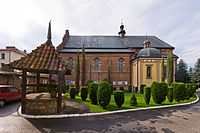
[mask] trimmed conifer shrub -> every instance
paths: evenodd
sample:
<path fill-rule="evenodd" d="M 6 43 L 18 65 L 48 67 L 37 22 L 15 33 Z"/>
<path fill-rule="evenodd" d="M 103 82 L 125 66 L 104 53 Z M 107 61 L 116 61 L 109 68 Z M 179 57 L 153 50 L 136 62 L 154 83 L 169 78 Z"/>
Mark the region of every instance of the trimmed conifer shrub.
<path fill-rule="evenodd" d="M 145 96 L 145 102 L 148 106 L 150 101 L 151 95 L 151 87 L 145 86 L 144 88 L 145 92 L 144 90 L 145 94 L 144 92 Z"/>
<path fill-rule="evenodd" d="M 115 102 L 118 106 L 120 109 L 122 105 L 123 105 L 124 101 L 124 92 L 120 90 L 116 90 L 115 92 L 114 90 L 114 96 Z"/>
<path fill-rule="evenodd" d="M 162 82 L 160 83 L 162 88 L 165 93 L 164 95 L 167 96 L 168 92 L 168 86 L 166 82 Z"/>
<path fill-rule="evenodd" d="M 88 92 L 88 88 L 86 86 L 82 86 L 81 89 L 81 98 L 84 102 L 87 98 Z"/>
<path fill-rule="evenodd" d="M 106 107 L 110 102 L 111 95 L 110 92 L 110 86 L 108 82 L 104 81 L 103 81 L 99 84 L 97 92 L 97 99 L 100 106 L 104 109 L 106 109 Z"/>
<path fill-rule="evenodd" d="M 144 88 L 146 85 L 145 84 L 141 84 L 140 87 L 140 93 L 143 94 L 144 94 Z"/>
<path fill-rule="evenodd" d="M 136 106 L 137 104 L 137 99 L 134 93 L 133 93 L 130 99 L 130 105 L 132 106 Z"/>
<path fill-rule="evenodd" d="M 130 83 L 128 86 L 128 92 L 131 93 L 132 91 L 132 85 Z"/>
<path fill-rule="evenodd" d="M 70 90 L 70 97 L 71 99 L 75 99 L 76 93 L 77 91 L 75 87 L 71 87 Z"/>
<path fill-rule="evenodd" d="M 160 104 L 166 100 L 166 88 L 162 86 L 164 85 L 161 83 L 156 82 L 154 81 L 151 86 L 151 91 L 153 99 L 154 102 L 158 104 Z"/>
<path fill-rule="evenodd" d="M 124 91 L 124 87 L 120 87 L 120 90 L 123 91 Z"/>
<path fill-rule="evenodd" d="M 116 89 L 116 87 L 113 87 L 113 91 L 117 90 Z"/>
<path fill-rule="evenodd" d="M 110 93 L 112 96 L 114 88 L 112 84 L 110 84 Z"/>
<path fill-rule="evenodd" d="M 173 101 L 173 97 L 174 99 L 173 94 L 173 89 L 171 85 L 168 90 L 168 93 L 167 97 L 170 103 L 174 102 Z"/>
<path fill-rule="evenodd" d="M 175 82 L 170 85 L 173 87 L 173 91 L 174 99 L 178 102 L 185 100 L 186 96 L 186 89 L 184 83 L 176 82 Z"/>
<path fill-rule="evenodd" d="M 139 92 L 138 91 L 138 87 L 135 87 L 135 93 Z"/>
<path fill-rule="evenodd" d="M 195 92 L 196 92 L 196 88 L 195 84 L 191 83 L 185 83 L 186 93 L 187 96 L 186 97 L 187 100 L 191 99 L 189 98 L 192 97 Z"/>
<path fill-rule="evenodd" d="M 89 87 L 89 96 L 91 103 L 96 105 L 97 103 L 97 93 L 98 87 L 98 83 L 91 83 Z"/>

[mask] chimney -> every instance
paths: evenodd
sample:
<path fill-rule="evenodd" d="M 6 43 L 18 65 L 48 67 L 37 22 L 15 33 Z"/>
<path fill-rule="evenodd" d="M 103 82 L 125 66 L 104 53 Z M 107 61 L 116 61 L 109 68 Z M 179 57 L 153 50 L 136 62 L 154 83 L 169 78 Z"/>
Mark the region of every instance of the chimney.
<path fill-rule="evenodd" d="M 61 44 L 58 46 L 57 45 L 57 50 L 61 50 L 64 46 L 66 41 L 68 40 L 69 36 L 69 30 L 66 30 L 64 36 L 63 36 Z"/>
<path fill-rule="evenodd" d="M 122 22 L 120 28 L 120 32 L 118 32 L 118 33 L 122 39 L 125 35 L 127 33 L 125 32 L 123 23 Z"/>
<path fill-rule="evenodd" d="M 16 49 L 15 46 L 6 46 L 6 48 L 7 50 Z"/>
<path fill-rule="evenodd" d="M 62 39 L 63 42 L 68 39 L 69 35 L 69 30 L 66 30 L 65 33 L 64 37 L 63 35 L 63 41 Z"/>

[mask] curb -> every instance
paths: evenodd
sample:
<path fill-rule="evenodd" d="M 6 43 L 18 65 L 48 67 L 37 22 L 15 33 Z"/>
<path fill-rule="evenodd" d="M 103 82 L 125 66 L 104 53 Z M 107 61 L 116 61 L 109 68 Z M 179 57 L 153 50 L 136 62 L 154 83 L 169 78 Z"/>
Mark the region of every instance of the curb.
<path fill-rule="evenodd" d="M 190 105 L 198 102 L 199 100 L 199 96 L 196 94 L 197 99 L 194 101 L 188 103 L 178 104 L 171 105 L 159 106 L 154 107 L 140 108 L 134 109 L 120 110 L 107 112 L 97 113 L 93 113 L 77 114 L 71 114 L 55 115 L 33 115 L 21 114 L 21 106 L 19 107 L 18 112 L 19 115 L 25 118 L 43 119 L 46 118 L 68 118 L 77 117 L 92 116 L 97 116 L 102 115 L 113 114 L 127 112 L 139 111 L 144 110 L 160 109 L 164 108 L 177 107 L 181 106 Z"/>

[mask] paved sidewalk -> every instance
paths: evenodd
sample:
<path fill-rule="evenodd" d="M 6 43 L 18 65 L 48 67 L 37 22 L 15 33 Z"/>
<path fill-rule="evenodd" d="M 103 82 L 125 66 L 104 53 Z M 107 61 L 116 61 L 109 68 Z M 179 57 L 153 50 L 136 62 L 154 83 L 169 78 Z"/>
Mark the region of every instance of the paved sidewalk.
<path fill-rule="evenodd" d="M 90 108 L 88 108 L 90 107 L 84 104 L 79 102 L 71 101 L 66 100 L 65 105 L 65 107 L 63 111 L 64 114 L 80 114 L 87 113 L 91 112 Z"/>

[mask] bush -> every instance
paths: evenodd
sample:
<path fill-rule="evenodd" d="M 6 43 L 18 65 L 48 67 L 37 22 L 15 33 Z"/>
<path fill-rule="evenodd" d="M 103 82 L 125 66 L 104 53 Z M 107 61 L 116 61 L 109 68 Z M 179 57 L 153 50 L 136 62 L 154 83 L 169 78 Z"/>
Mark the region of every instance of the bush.
<path fill-rule="evenodd" d="M 120 87 L 120 90 L 123 91 L 124 91 L 124 87 Z"/>
<path fill-rule="evenodd" d="M 162 88 L 163 88 L 163 91 L 165 91 L 165 94 L 163 95 L 167 96 L 168 92 L 168 86 L 166 82 L 162 82 L 160 83 Z"/>
<path fill-rule="evenodd" d="M 137 105 L 137 98 L 136 98 L 134 93 L 133 93 L 130 99 L 130 105 L 133 106 Z"/>
<path fill-rule="evenodd" d="M 110 93 L 112 96 L 114 88 L 112 84 L 110 84 Z"/>
<path fill-rule="evenodd" d="M 91 80 L 92 81 L 88 80 L 86 82 L 86 86 L 89 87 L 89 84 L 93 83 L 95 81 Z"/>
<path fill-rule="evenodd" d="M 113 91 L 117 90 L 116 89 L 116 87 L 113 87 Z"/>
<path fill-rule="evenodd" d="M 145 84 L 141 84 L 140 87 L 140 93 L 143 94 L 144 94 L 144 88 L 146 85 Z"/>
<path fill-rule="evenodd" d="M 77 91 L 75 87 L 71 87 L 70 90 L 70 97 L 71 99 L 75 99 L 76 94 L 76 90 Z"/>
<path fill-rule="evenodd" d="M 173 91 L 174 99 L 178 102 L 182 100 L 182 101 L 185 100 L 186 96 L 186 89 L 184 83 L 181 83 L 175 82 L 170 85 L 173 87 Z"/>
<path fill-rule="evenodd" d="M 67 92 L 69 89 L 69 85 L 67 84 L 65 85 Z"/>
<path fill-rule="evenodd" d="M 89 96 L 91 103 L 96 105 L 97 103 L 97 93 L 98 87 L 98 83 L 91 83 L 89 86 Z"/>
<path fill-rule="evenodd" d="M 128 92 L 131 93 L 132 91 L 132 85 L 130 83 L 128 86 Z"/>
<path fill-rule="evenodd" d="M 81 98 L 84 102 L 87 98 L 88 92 L 88 88 L 86 86 L 82 86 L 81 89 Z"/>
<path fill-rule="evenodd" d="M 99 84 L 97 92 L 97 99 L 100 106 L 104 109 L 106 108 L 106 107 L 110 102 L 111 95 L 110 94 L 110 86 L 108 82 L 104 81 L 103 81 Z"/>
<path fill-rule="evenodd" d="M 135 87 L 135 93 L 139 92 L 138 91 L 138 87 Z"/>
<path fill-rule="evenodd" d="M 148 106 L 150 101 L 151 95 L 151 88 L 147 86 L 144 87 L 145 93 L 144 92 L 145 96 L 145 102 Z"/>
<path fill-rule="evenodd" d="M 164 85 L 162 84 L 164 83 L 159 83 L 154 81 L 151 86 L 151 91 L 153 99 L 154 102 L 158 104 L 160 104 L 165 101 L 166 97 L 166 89 Z"/>
<path fill-rule="evenodd" d="M 173 97 L 174 99 L 173 94 L 173 89 L 171 85 L 168 90 L 168 93 L 167 97 L 170 103 L 174 102 L 173 101 Z"/>
<path fill-rule="evenodd" d="M 190 96 L 191 98 L 196 91 L 196 87 L 195 84 L 191 83 L 187 83 L 185 84 L 186 92 L 186 96 L 187 94 L 186 99 L 189 100 L 190 98 Z"/>
<path fill-rule="evenodd" d="M 116 103 L 117 104 L 120 109 L 122 105 L 123 105 L 124 101 L 124 92 L 120 90 L 116 90 L 114 93 L 115 104 Z"/>

